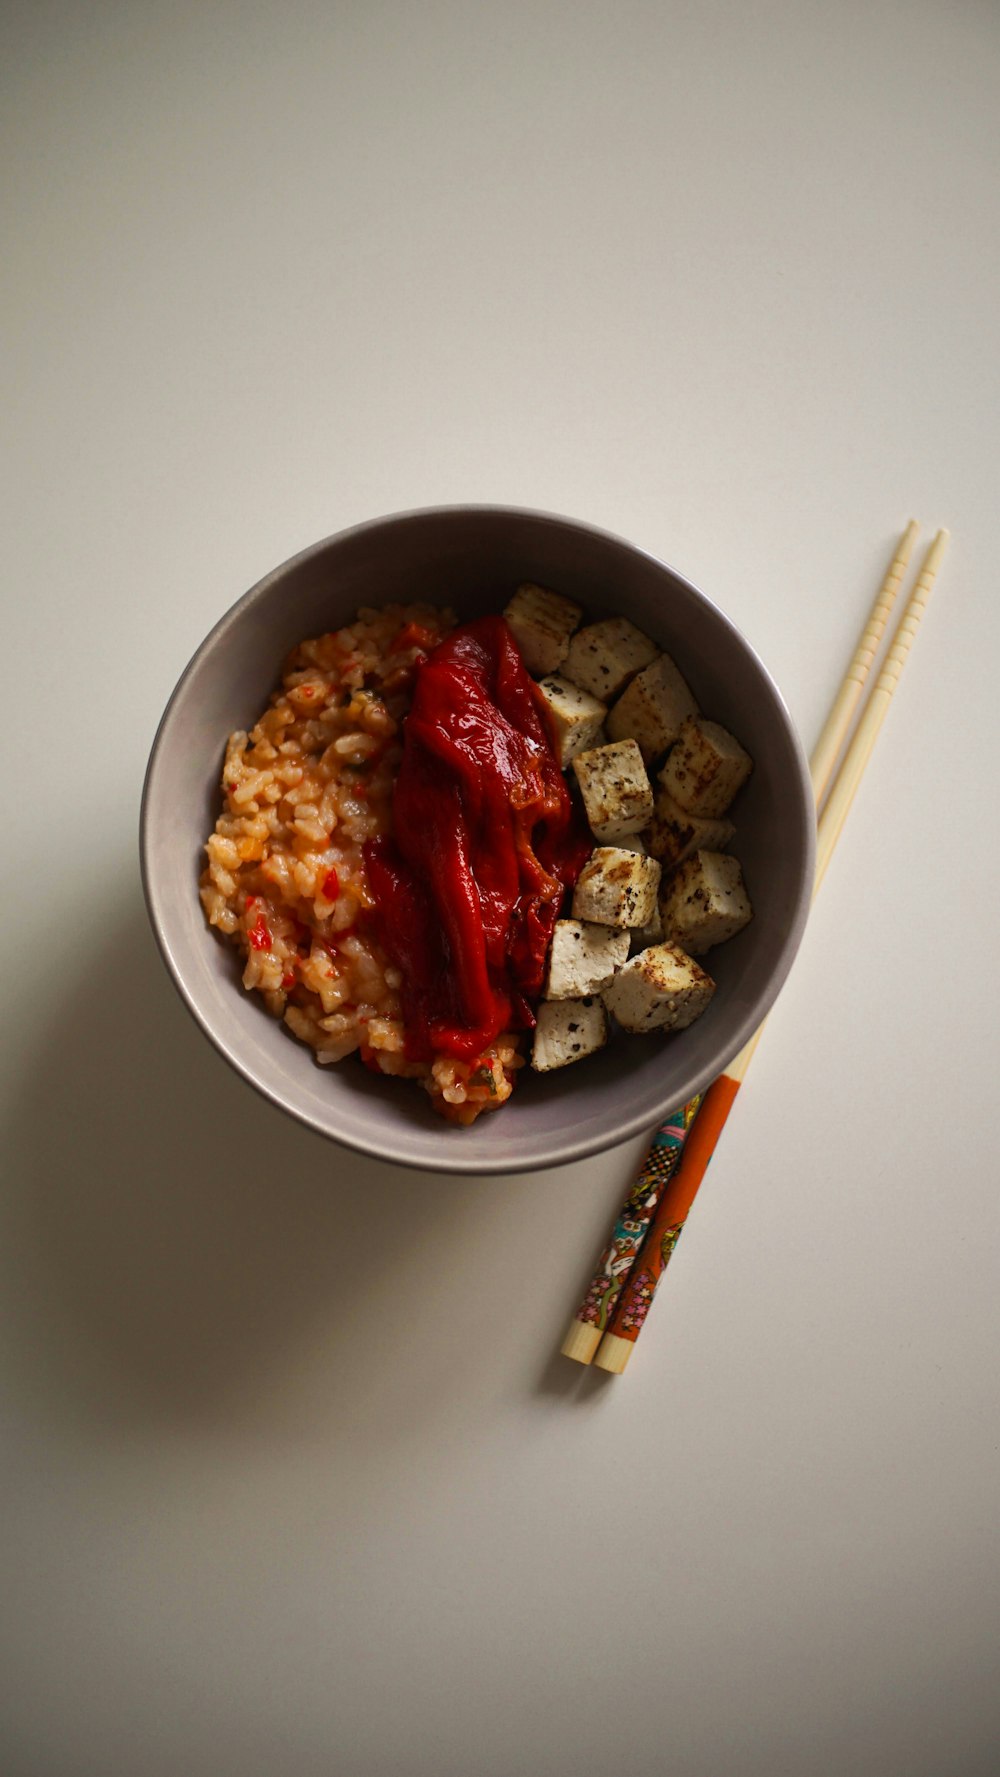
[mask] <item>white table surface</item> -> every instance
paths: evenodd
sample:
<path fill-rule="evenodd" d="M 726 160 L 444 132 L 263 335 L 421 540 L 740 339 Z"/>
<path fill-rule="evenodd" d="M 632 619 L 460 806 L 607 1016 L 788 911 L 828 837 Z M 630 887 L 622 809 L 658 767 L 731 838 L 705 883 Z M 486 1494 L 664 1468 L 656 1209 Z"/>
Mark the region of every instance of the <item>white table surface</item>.
<path fill-rule="evenodd" d="M 975 1777 L 997 1768 L 997 1182 L 997 529 L 1000 12 L 986 0 L 405 4 L 40 4 L 8 6 L 3 23 L 6 680 L 5 1071 L 0 1765 L 8 1777 L 535 1777 L 660 1770 L 682 1777 Z M 641 1143 L 568 1170 L 467 1183 L 363 1161 L 295 1128 L 230 1074 L 180 1008 L 152 946 L 139 896 L 135 832 L 144 759 L 168 691 L 209 625 L 260 574 L 315 538 L 382 512 L 453 500 L 521 503 L 595 521 L 665 558 L 714 595 L 760 649 L 810 743 L 896 536 L 909 515 L 954 535 L 934 600 L 794 970 L 627 1377 L 606 1380 L 553 1356 Z"/>

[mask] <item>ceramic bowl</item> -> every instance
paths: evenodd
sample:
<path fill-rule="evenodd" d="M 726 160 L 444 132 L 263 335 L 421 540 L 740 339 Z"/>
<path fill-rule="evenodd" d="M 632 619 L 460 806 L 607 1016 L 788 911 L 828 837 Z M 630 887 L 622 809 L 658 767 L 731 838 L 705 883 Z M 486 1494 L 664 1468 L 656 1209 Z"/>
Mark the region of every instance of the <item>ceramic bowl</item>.
<path fill-rule="evenodd" d="M 406 1165 L 454 1173 L 504 1173 L 570 1162 L 648 1130 L 723 1070 L 768 1012 L 788 973 L 805 925 L 813 876 L 815 820 L 806 760 L 784 702 L 754 650 L 715 604 L 675 571 L 628 542 L 579 522 L 528 510 L 459 506 L 404 513 L 356 526 L 313 545 L 265 576 L 222 617 L 198 648 L 173 693 L 152 747 L 141 809 L 141 855 L 147 907 L 163 959 L 184 1001 L 208 1038 L 247 1082 L 300 1122 L 341 1144 Z M 281 661 L 296 641 L 349 623 L 359 605 L 423 599 L 453 606 L 463 618 L 501 609 L 524 579 L 549 585 L 584 605 L 590 617 L 624 614 L 674 656 L 705 713 L 734 731 L 755 760 L 754 772 L 733 811 L 738 831 L 732 847 L 741 861 L 756 917 L 739 936 L 704 958 L 718 985 L 711 1007 L 691 1028 L 668 1038 L 617 1035 L 597 1057 L 541 1077 L 524 1068 L 510 1103 L 466 1129 L 445 1125 L 418 1087 L 374 1075 L 352 1058 L 326 1069 L 240 985 L 237 953 L 206 926 L 197 891 L 204 844 L 220 809 L 218 782 L 225 739 L 231 731 L 251 725 L 278 681 Z"/>

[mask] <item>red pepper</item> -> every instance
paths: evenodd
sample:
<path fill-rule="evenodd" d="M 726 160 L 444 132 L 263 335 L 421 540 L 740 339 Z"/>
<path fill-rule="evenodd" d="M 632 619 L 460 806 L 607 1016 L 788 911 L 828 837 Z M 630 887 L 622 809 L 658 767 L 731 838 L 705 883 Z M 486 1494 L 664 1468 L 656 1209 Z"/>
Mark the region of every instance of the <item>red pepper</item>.
<path fill-rule="evenodd" d="M 270 951 L 272 947 L 272 936 L 263 914 L 257 916 L 255 924 L 248 932 L 248 941 L 253 948 L 259 951 Z"/>
<path fill-rule="evenodd" d="M 432 632 L 426 626 L 413 622 L 409 622 L 401 627 L 390 644 L 389 651 L 392 654 L 414 647 L 426 650 L 432 646 L 435 638 Z"/>
<path fill-rule="evenodd" d="M 296 978 L 294 970 L 290 970 L 282 977 L 281 986 L 286 992 L 294 986 Z"/>
<path fill-rule="evenodd" d="M 339 896 L 340 890 L 339 876 L 335 868 L 331 868 L 326 874 L 323 881 L 321 891 L 323 898 L 331 902 L 335 902 Z"/>
<path fill-rule="evenodd" d="M 419 666 L 412 708 L 404 724 L 403 757 L 393 796 L 394 838 L 368 842 L 365 858 L 384 944 L 405 979 L 402 991 L 407 1056 L 419 1060 L 438 1050 L 471 1061 L 509 1027 L 534 1025 L 531 1001 L 540 995 L 547 946 L 568 885 L 574 881 L 591 846 L 579 827 L 543 714 L 544 705 L 502 617 L 487 617 L 458 629 Z"/>

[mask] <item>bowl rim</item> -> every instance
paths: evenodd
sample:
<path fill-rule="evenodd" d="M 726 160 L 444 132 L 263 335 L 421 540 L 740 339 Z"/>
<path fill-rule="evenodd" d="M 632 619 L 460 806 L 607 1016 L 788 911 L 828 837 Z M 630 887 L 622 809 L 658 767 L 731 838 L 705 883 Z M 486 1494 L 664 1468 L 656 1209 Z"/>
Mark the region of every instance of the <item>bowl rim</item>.
<path fill-rule="evenodd" d="M 569 529 L 623 549 L 672 577 L 711 611 L 753 661 L 782 716 L 791 743 L 804 806 L 813 808 L 813 791 L 803 744 L 782 692 L 758 653 L 731 618 L 685 574 L 629 539 L 600 526 L 546 510 L 505 503 L 460 502 L 401 509 L 339 529 L 294 553 L 261 577 L 229 606 L 198 644 L 178 678 L 157 725 L 145 771 L 139 809 L 139 859 L 143 897 L 152 932 L 169 977 L 184 1006 L 213 1047 L 238 1076 L 291 1119 L 344 1149 L 411 1170 L 428 1171 L 427 1159 L 385 1153 L 385 1144 L 361 1132 L 334 1133 L 320 1117 L 290 1102 L 279 1086 L 254 1071 L 214 1026 L 189 986 L 169 942 L 166 917 L 150 862 L 151 808 L 158 765 L 172 716 L 203 656 L 239 622 L 244 610 L 264 597 L 272 585 L 298 566 L 336 544 L 407 521 L 446 519 L 454 515 L 511 517 Z M 806 821 L 805 869 L 761 1007 L 743 1015 L 717 1056 L 695 1074 L 683 1101 L 703 1092 L 737 1055 L 768 1016 L 785 983 L 801 941 L 811 905 L 815 868 L 816 824 Z M 484 1157 L 442 1144 L 431 1169 L 444 1175 L 493 1176 L 540 1171 L 590 1158 L 653 1130 L 657 1126 L 643 1110 L 617 1125 L 612 1136 L 561 1137 L 557 1152 L 534 1153 L 523 1164 L 511 1163 L 509 1156 Z M 679 1107 L 664 1104 L 657 1121 Z"/>

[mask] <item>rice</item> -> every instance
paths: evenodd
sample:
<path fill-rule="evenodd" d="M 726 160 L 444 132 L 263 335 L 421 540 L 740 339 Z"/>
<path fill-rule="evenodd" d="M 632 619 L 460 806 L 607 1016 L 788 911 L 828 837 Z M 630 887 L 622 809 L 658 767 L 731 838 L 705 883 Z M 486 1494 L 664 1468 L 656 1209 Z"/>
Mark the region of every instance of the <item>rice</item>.
<path fill-rule="evenodd" d="M 407 1061 L 400 994 L 402 980 L 379 943 L 363 858 L 364 843 L 392 831 L 392 789 L 402 755 L 401 723 L 409 706 L 416 659 L 446 637 L 455 624 L 452 612 L 421 604 L 361 610 L 351 626 L 299 644 L 284 663 L 280 687 L 253 728 L 229 736 L 222 774 L 224 808 L 206 845 L 207 862 L 199 889 L 208 922 L 236 946 L 244 960 L 243 986 L 262 995 L 266 1009 L 313 1049 L 316 1062 L 330 1066 L 355 1053 L 374 1071 L 418 1081 L 444 1118 L 466 1126 L 510 1097 L 515 1071 L 524 1064 L 517 1036 L 506 1033 L 471 1063 L 440 1054 L 427 1061 Z"/>

